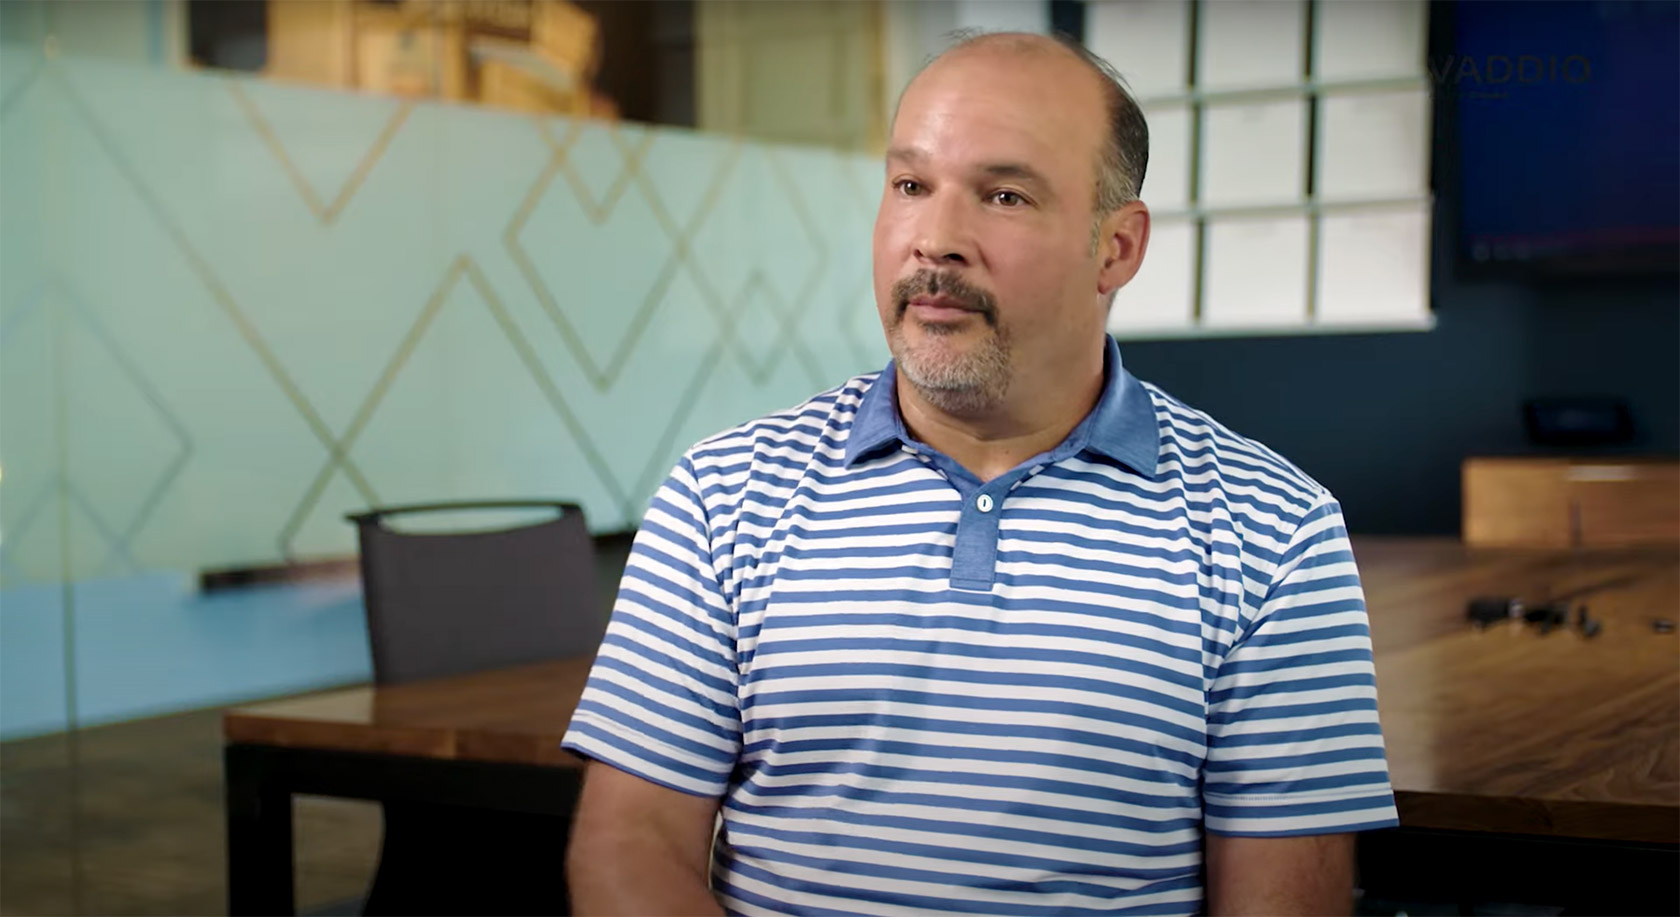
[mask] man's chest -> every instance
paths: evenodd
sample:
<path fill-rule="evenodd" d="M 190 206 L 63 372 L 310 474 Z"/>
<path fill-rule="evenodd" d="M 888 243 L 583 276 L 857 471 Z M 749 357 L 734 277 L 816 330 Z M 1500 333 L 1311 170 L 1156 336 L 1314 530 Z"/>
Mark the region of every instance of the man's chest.
<path fill-rule="evenodd" d="M 1093 767 L 1116 793 L 1194 784 L 1205 746 L 1205 678 L 1208 596 L 1197 555 L 1171 536 L 1151 538 L 1110 525 L 1049 525 L 1031 513 L 1000 514 L 992 555 L 994 581 L 988 590 L 955 588 L 950 574 L 963 520 L 956 507 L 908 503 L 882 523 L 891 529 L 819 524 L 786 527 L 754 556 L 737 596 L 739 685 L 746 765 L 803 763 L 813 768 L 922 767 L 931 756 L 957 767 L 1000 767 L 1089 784 Z"/>

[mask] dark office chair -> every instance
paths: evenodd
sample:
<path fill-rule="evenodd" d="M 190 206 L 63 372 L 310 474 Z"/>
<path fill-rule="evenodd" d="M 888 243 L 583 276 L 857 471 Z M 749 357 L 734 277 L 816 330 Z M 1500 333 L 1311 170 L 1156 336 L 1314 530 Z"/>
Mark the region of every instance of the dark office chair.
<path fill-rule="evenodd" d="M 594 652 L 606 626 L 606 609 L 600 607 L 594 548 L 581 508 L 571 503 L 528 501 L 446 503 L 383 508 L 347 517 L 358 526 L 364 595 L 376 683 L 387 684 L 447 676 Z M 395 531 L 385 523 L 394 518 L 428 514 L 531 509 L 559 511 L 556 519 L 499 530 L 436 533 Z"/>
<path fill-rule="evenodd" d="M 609 611 L 600 600 L 593 543 L 578 505 L 541 500 L 445 503 L 382 508 L 346 517 L 358 526 L 364 596 L 375 683 L 388 684 L 448 676 L 594 652 L 604 632 Z M 385 828 L 379 867 L 362 912 L 368 914 L 565 913 L 567 908 L 562 869 L 568 825 L 560 818 L 390 801 L 383 805 Z M 530 509 L 558 511 L 554 519 L 494 530 L 423 532 L 394 530 L 388 523 L 395 518 L 448 513 Z"/>

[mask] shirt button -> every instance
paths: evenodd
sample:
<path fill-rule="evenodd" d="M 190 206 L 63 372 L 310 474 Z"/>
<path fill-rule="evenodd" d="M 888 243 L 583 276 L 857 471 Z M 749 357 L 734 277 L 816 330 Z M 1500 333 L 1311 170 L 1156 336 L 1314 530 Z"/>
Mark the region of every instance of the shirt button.
<path fill-rule="evenodd" d="M 988 513 L 993 509 L 994 503 L 992 497 L 986 494 L 980 494 L 976 501 L 976 508 L 983 513 Z"/>

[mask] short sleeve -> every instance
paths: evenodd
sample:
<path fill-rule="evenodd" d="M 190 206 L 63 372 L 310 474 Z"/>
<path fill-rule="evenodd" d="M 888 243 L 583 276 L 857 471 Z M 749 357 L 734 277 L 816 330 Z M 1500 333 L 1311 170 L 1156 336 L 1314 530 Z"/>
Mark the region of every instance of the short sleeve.
<path fill-rule="evenodd" d="M 740 753 L 741 731 L 738 705 L 734 615 L 713 571 L 710 530 L 693 466 L 685 458 L 654 497 L 635 538 L 610 622 L 562 746 L 671 789 L 702 796 L 722 796 Z"/>
<path fill-rule="evenodd" d="M 1206 830 L 1221 835 L 1280 836 L 1349 832 L 1394 826 L 1397 820 L 1377 712 L 1373 656 L 1364 597 L 1339 505 L 1327 494 L 1307 512 L 1290 537 L 1257 613 L 1219 667 L 1209 696 L 1208 747 L 1202 786 Z"/>

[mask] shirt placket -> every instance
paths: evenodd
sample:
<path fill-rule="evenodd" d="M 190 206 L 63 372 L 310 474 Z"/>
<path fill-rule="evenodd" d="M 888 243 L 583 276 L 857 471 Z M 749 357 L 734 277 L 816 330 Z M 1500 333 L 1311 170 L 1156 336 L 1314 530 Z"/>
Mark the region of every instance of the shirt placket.
<path fill-rule="evenodd" d="M 951 588 L 964 591 L 990 591 L 995 583 L 1000 525 L 1008 496 L 1025 480 L 1043 469 L 1043 464 L 1019 469 L 985 483 L 965 495 L 958 524 L 951 577 Z"/>

